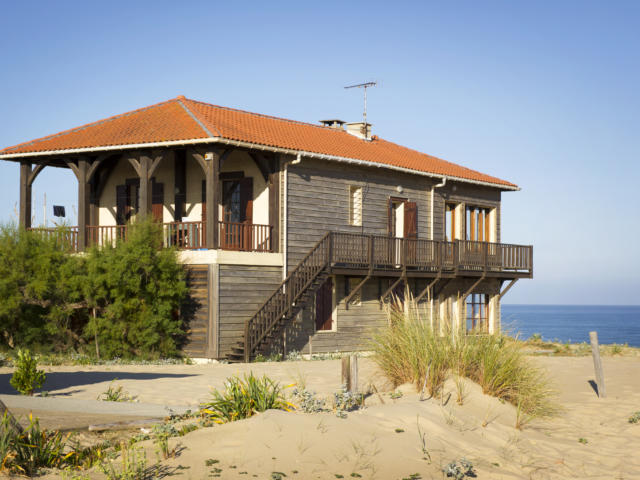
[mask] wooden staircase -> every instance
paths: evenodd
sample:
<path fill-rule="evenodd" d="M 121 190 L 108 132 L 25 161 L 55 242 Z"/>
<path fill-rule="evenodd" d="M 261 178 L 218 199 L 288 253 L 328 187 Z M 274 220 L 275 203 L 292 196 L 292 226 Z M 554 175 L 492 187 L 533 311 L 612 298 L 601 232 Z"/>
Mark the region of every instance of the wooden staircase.
<path fill-rule="evenodd" d="M 283 328 L 292 321 L 302 309 L 313 304 L 316 292 L 328 277 L 331 257 L 332 239 L 331 234 L 327 233 L 309 252 L 258 310 L 245 324 L 244 339 L 235 346 L 227 356 L 227 360 L 231 362 L 248 362 L 259 353 L 267 349 L 273 341 L 279 338 Z"/>

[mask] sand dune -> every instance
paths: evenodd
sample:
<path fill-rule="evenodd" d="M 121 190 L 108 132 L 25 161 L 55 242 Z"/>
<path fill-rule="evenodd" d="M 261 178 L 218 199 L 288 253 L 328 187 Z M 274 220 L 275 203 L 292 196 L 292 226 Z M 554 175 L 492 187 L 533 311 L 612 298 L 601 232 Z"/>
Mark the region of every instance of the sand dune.
<path fill-rule="evenodd" d="M 480 479 L 563 479 L 567 478 L 640 479 L 640 426 L 628 423 L 629 416 L 640 409 L 640 359 L 607 357 L 604 361 L 608 398 L 599 400 L 589 382 L 594 377 L 591 358 L 552 357 L 534 359 L 548 370 L 557 385 L 562 412 L 557 418 L 535 422 L 522 431 L 514 429 L 515 411 L 512 406 L 482 394 L 478 386 L 468 382 L 468 393 L 462 406 L 456 404 L 453 381 L 447 384 L 444 403 L 438 399 L 420 400 L 412 385 L 401 386 L 402 398 L 393 399 L 383 392 L 384 405 L 375 394 L 368 398 L 366 408 L 349 414 L 345 420 L 332 413 L 310 414 L 269 411 L 248 420 L 199 430 L 170 442 L 185 447 L 177 458 L 163 462 L 166 471 L 182 478 L 207 478 L 217 472 L 221 478 L 271 478 L 273 472 L 282 472 L 288 478 L 365 478 L 378 479 L 407 478 L 416 472 L 423 478 L 443 479 L 441 469 L 451 461 L 464 457 L 473 463 Z M 304 380 L 308 388 L 322 396 L 337 391 L 340 381 L 338 361 L 309 361 L 240 365 L 114 367 L 107 372 L 121 379 L 116 382 L 145 402 L 153 401 L 177 405 L 194 404 L 207 397 L 208 386 L 220 387 L 227 376 L 251 370 L 258 374 L 265 373 L 284 384 Z M 109 385 L 102 367 L 90 367 L 77 377 L 87 383 L 69 382 L 52 394 L 70 392 L 71 398 L 94 398 Z M 363 359 L 361 363 L 361 388 L 373 382 L 380 391 L 389 390 L 370 360 Z M 152 442 L 143 442 L 150 460 L 155 460 L 155 448 Z M 58 367 L 50 370 L 57 373 L 72 372 L 73 368 Z M 88 381 L 92 373 L 101 372 L 96 382 Z M 219 462 L 209 466 L 204 465 L 209 458 Z M 136 378 L 141 372 L 150 376 L 145 379 Z"/>

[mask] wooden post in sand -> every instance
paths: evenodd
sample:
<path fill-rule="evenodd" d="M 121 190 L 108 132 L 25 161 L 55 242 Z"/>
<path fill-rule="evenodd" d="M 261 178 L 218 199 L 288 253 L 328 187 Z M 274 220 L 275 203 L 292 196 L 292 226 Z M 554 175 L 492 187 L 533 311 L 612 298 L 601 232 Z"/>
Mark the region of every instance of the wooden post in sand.
<path fill-rule="evenodd" d="M 350 357 L 346 356 L 341 359 L 342 363 L 341 362 L 342 367 L 341 372 L 341 384 L 345 387 L 347 391 L 351 391 L 351 374 L 350 361 Z"/>
<path fill-rule="evenodd" d="M 0 409 L 2 412 L 2 416 L 7 415 L 9 422 L 10 427 L 14 429 L 17 433 L 21 433 L 23 432 L 23 428 L 22 427 L 13 416 L 8 409 L 2 400 L 0 400 Z"/>
<path fill-rule="evenodd" d="M 342 385 L 344 385 L 347 391 L 353 393 L 357 393 L 358 385 L 358 363 L 356 354 L 350 356 L 346 356 L 342 358 L 342 373 L 341 377 L 342 381 Z"/>
<path fill-rule="evenodd" d="M 350 361 L 350 372 L 351 388 L 348 390 L 352 393 L 358 393 L 358 358 L 356 355 L 352 355 Z"/>
<path fill-rule="evenodd" d="M 599 398 L 606 398 L 606 392 L 604 380 L 604 376 L 600 354 L 599 350 L 599 346 L 597 332 L 593 331 L 588 333 L 589 334 L 592 351 L 598 394 Z"/>

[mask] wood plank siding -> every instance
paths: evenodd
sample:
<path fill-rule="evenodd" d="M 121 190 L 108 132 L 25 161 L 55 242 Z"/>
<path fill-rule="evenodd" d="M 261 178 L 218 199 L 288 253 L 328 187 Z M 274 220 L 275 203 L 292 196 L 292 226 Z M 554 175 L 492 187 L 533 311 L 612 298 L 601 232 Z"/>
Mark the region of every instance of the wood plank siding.
<path fill-rule="evenodd" d="M 187 326 L 187 338 L 183 350 L 189 357 L 200 358 L 208 357 L 209 352 L 210 334 L 209 325 L 211 298 L 210 300 L 209 265 L 187 265 L 187 284 L 189 291 L 187 298 L 181 309 L 182 316 Z"/>
<path fill-rule="evenodd" d="M 428 238 L 430 221 L 430 188 L 436 181 L 429 178 L 399 173 L 391 175 L 388 171 L 320 161 L 305 158 L 299 165 L 289 165 L 288 180 L 288 215 L 287 236 L 288 252 L 287 267 L 289 272 L 298 263 L 315 243 L 329 230 L 373 234 L 388 234 L 388 203 L 390 197 L 400 197 L 417 203 L 418 219 L 418 238 Z M 349 187 L 353 185 L 362 187 L 362 226 L 349 226 Z M 397 186 L 402 186 L 402 194 L 397 191 Z"/>
<path fill-rule="evenodd" d="M 460 204 L 482 207 L 486 207 L 495 210 L 496 238 L 491 241 L 496 243 L 500 243 L 500 212 L 501 192 L 497 189 L 469 184 L 459 183 L 453 184 L 450 182 L 444 187 L 435 189 L 434 196 L 434 240 L 444 240 L 445 203 Z M 463 211 L 461 222 L 465 222 L 466 216 Z M 464 224 L 462 229 L 464 232 Z"/>
<path fill-rule="evenodd" d="M 218 292 L 219 316 L 218 357 L 223 357 L 231 351 L 231 347 L 243 338 L 245 322 L 251 317 L 280 284 L 282 280 L 282 268 L 266 266 L 230 265 L 219 265 L 219 288 Z"/>

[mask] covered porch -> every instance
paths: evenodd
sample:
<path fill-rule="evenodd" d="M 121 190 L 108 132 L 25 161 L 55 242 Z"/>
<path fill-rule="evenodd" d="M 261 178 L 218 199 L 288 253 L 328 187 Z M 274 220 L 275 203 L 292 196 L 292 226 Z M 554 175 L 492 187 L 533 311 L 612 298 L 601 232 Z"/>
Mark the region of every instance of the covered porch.
<path fill-rule="evenodd" d="M 92 156 L 85 154 L 20 159 L 20 197 L 19 220 L 21 227 L 50 236 L 56 235 L 74 251 L 82 251 L 91 246 L 112 244 L 121 239 L 126 239 L 131 222 L 152 218 L 162 225 L 164 246 L 190 250 L 215 249 L 251 252 L 279 252 L 280 157 L 242 148 L 185 148 L 105 152 Z M 31 226 L 31 189 L 36 177 L 46 167 L 68 168 L 74 173 L 78 184 L 77 224 L 60 229 Z"/>

